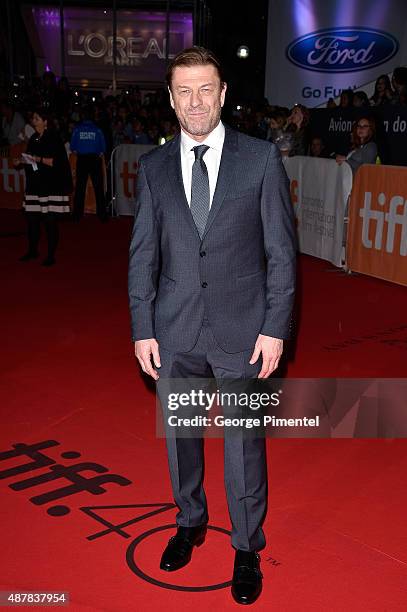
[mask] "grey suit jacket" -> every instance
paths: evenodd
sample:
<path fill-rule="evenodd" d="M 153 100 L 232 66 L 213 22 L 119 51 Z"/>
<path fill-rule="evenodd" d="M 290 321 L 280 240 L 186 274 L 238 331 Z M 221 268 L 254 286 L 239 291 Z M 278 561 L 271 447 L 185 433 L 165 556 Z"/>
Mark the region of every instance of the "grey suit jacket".
<path fill-rule="evenodd" d="M 216 188 L 206 228 L 201 242 L 190 211 L 183 186 L 180 152 L 180 136 L 142 156 L 139 163 L 135 217 L 130 249 L 129 274 L 129 295 L 133 340 L 155 338 L 166 349 L 177 353 L 192 350 L 200 331 L 204 315 L 208 318 L 215 338 L 223 350 L 232 353 L 253 349 L 258 333 L 285 339 L 288 335 L 295 285 L 296 242 L 293 209 L 290 201 L 289 184 L 278 148 L 269 142 L 256 139 L 227 128 L 224 143 Z"/>

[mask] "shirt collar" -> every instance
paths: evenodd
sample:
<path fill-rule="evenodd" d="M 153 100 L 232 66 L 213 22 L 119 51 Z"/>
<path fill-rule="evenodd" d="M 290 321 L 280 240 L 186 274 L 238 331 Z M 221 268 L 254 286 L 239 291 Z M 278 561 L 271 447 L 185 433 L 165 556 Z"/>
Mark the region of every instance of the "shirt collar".
<path fill-rule="evenodd" d="M 207 137 L 204 141 L 198 142 L 185 133 L 182 129 L 181 132 L 181 144 L 184 154 L 188 155 L 193 147 L 204 144 L 212 148 L 221 153 L 224 141 L 225 135 L 225 128 L 222 122 L 220 120 L 218 124 Z"/>

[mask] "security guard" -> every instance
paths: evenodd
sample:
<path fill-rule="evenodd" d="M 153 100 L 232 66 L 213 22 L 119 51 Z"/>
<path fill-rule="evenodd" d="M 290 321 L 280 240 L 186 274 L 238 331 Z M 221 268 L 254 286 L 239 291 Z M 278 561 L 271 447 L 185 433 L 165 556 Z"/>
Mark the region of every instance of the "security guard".
<path fill-rule="evenodd" d="M 90 174 L 95 194 L 97 215 L 103 223 L 107 220 L 106 204 L 103 183 L 103 173 L 102 162 L 103 156 L 106 150 L 106 143 L 102 130 L 96 126 L 93 120 L 91 110 L 86 108 L 82 113 L 82 120 L 75 128 L 72 135 L 70 147 L 72 152 L 77 153 L 76 176 L 76 186 L 74 200 L 73 219 L 78 222 L 82 217 L 84 213 L 84 204 L 86 188 L 88 177 Z"/>

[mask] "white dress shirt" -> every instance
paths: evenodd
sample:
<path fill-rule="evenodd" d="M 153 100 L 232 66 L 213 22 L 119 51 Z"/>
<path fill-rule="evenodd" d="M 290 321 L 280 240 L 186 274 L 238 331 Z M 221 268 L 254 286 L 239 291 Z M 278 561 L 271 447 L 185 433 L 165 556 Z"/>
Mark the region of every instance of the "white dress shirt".
<path fill-rule="evenodd" d="M 208 171 L 210 195 L 210 207 L 211 207 L 217 181 L 222 152 L 225 135 L 225 127 L 220 121 L 216 127 L 203 142 L 198 142 L 190 137 L 181 129 L 181 159 L 182 175 L 185 193 L 189 206 L 191 202 L 191 192 L 192 166 L 195 160 L 195 155 L 191 148 L 200 145 L 207 145 L 209 148 L 203 157 L 205 163 Z"/>

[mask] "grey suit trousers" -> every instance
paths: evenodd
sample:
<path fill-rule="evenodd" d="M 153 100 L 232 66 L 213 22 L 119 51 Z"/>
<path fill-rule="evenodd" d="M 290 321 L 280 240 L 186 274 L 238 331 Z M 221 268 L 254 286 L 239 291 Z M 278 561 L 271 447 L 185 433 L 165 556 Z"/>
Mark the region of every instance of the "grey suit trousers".
<path fill-rule="evenodd" d="M 247 435 L 247 430 L 236 432 L 224 427 L 224 476 L 227 499 L 232 528 L 231 544 L 235 549 L 254 551 L 262 549 L 265 544 L 265 536 L 261 526 L 265 515 L 267 502 L 267 474 L 265 438 Z M 220 348 L 215 339 L 208 322 L 205 318 L 196 344 L 191 351 L 180 353 L 172 353 L 160 347 L 161 367 L 159 371 L 160 379 L 157 383 L 157 389 L 162 405 L 165 401 L 164 387 L 170 378 L 214 378 L 221 383 L 222 379 L 243 379 L 256 378 L 261 368 L 261 358 L 253 365 L 248 364 L 253 351 L 247 351 L 236 353 L 227 353 Z M 166 436 L 169 468 L 174 498 L 179 510 L 176 519 L 178 525 L 187 527 L 198 526 L 208 521 L 207 502 L 203 485 L 204 463 L 204 445 L 202 437 L 190 438 L 180 438 L 172 433 Z M 164 415 L 167 408 L 163 405 Z"/>

